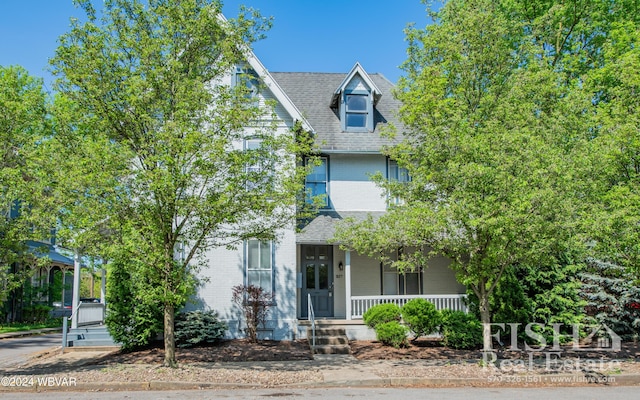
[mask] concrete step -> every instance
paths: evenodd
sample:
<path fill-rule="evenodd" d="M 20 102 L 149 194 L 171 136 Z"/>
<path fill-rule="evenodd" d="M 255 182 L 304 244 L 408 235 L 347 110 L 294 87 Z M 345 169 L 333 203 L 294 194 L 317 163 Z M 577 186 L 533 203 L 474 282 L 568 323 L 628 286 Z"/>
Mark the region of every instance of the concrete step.
<path fill-rule="evenodd" d="M 346 331 L 344 328 L 326 327 L 319 327 L 317 326 L 315 330 L 316 337 L 321 336 L 346 336 Z M 311 337 L 312 333 L 312 329 L 311 328 L 307 328 L 307 337 Z"/>
<path fill-rule="evenodd" d="M 346 330 L 342 328 L 330 326 L 317 326 L 315 332 L 315 346 L 313 349 L 313 354 L 350 354 L 350 348 L 348 338 L 346 335 Z M 313 346 L 313 331 L 309 326 L 307 329 L 307 337 L 311 346 Z"/>
<path fill-rule="evenodd" d="M 316 346 L 321 345 L 348 345 L 349 343 L 348 338 L 345 336 L 316 336 L 315 342 Z"/>
<path fill-rule="evenodd" d="M 73 340 L 73 347 L 101 347 L 105 346 L 112 347 L 116 345 L 112 339 L 108 338 L 109 339 L 87 339 Z"/>
<path fill-rule="evenodd" d="M 106 327 L 107 326 L 96 326 L 92 327 L 86 327 L 74 329 L 71 329 L 68 334 L 68 340 L 71 342 L 69 346 L 76 347 L 112 347 L 117 345 L 113 340 Z"/>
<path fill-rule="evenodd" d="M 314 349 L 314 354 L 350 354 L 350 347 L 347 343 L 346 345 L 317 345 Z"/>

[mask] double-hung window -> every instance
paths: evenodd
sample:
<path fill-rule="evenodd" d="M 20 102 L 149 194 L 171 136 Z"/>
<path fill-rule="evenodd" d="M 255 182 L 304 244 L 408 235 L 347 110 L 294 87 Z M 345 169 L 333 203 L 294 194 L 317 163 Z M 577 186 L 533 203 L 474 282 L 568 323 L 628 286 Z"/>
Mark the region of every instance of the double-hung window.
<path fill-rule="evenodd" d="M 257 160 L 255 161 L 251 161 L 248 163 L 246 168 L 247 172 L 247 190 L 256 190 L 260 189 L 261 184 L 266 180 L 264 176 L 264 169 L 262 164 Z M 262 139 L 256 138 L 245 139 L 245 151 L 257 153 L 257 151 L 261 148 L 262 144 Z"/>
<path fill-rule="evenodd" d="M 399 166 L 397 162 L 393 160 L 388 160 L 388 181 L 393 182 L 406 183 L 410 181 L 410 177 L 407 169 Z M 390 204 L 402 204 L 402 199 L 397 196 L 390 196 L 389 200 Z"/>
<path fill-rule="evenodd" d="M 307 197 L 307 201 L 311 203 L 319 201 L 322 207 L 328 207 L 327 184 L 328 179 L 327 158 L 325 157 L 320 157 L 317 164 L 313 165 L 312 169 L 306 178 L 305 185 L 305 189 Z"/>
<path fill-rule="evenodd" d="M 346 130 L 366 130 L 368 123 L 368 106 L 369 94 L 358 94 L 354 93 L 345 95 L 345 122 Z"/>
<path fill-rule="evenodd" d="M 383 290 L 383 295 L 415 295 L 423 293 L 422 276 L 422 270 L 419 268 L 413 271 L 405 271 L 401 272 L 385 264 L 382 268 L 383 282 L 382 281 Z M 398 249 L 395 256 L 400 257 L 402 253 L 402 249 Z"/>
<path fill-rule="evenodd" d="M 257 98 L 259 90 L 259 80 L 258 76 L 255 71 L 247 66 L 236 66 L 234 77 L 234 85 L 241 88 L 245 92 L 244 94 L 245 98 L 250 99 Z"/>
<path fill-rule="evenodd" d="M 263 288 L 266 292 L 273 293 L 273 242 L 252 239 L 246 242 L 246 256 L 247 278 L 247 285 L 253 285 Z"/>

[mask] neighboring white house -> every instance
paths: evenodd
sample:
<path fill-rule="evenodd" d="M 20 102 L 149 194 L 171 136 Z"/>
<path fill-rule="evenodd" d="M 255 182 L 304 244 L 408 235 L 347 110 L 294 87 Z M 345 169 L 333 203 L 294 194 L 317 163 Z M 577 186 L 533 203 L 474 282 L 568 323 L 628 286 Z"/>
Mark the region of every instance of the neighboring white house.
<path fill-rule="evenodd" d="M 283 231 L 278 242 L 247 241 L 233 250 L 221 248 L 207 252 L 207 266 L 201 270 L 201 276 L 206 279 L 194 299 L 194 307 L 214 309 L 229 324 L 231 337 L 241 337 L 243 324 L 240 312 L 231 301 L 231 287 L 241 284 L 259 285 L 274 293 L 275 301 L 264 336 L 279 340 L 294 339 L 304 335 L 304 330 L 299 328 L 307 319 L 308 299 L 311 299 L 316 318 L 329 318 L 349 321 L 361 319 L 363 312 L 373 304 L 390 301 L 402 304 L 412 297 L 426 297 L 442 308 L 465 309 L 462 300 L 466 289 L 457 282 L 447 259 L 434 258 L 424 270 L 400 274 L 374 259 L 341 249 L 331 242 L 336 223 L 346 217 L 362 217 L 384 213 L 391 199 L 369 179 L 371 174 L 381 172 L 391 179 L 408 179 L 405 172 L 380 152 L 384 145 L 392 144 L 391 140 L 380 135 L 381 128 L 389 122 L 401 127 L 396 115 L 400 104 L 392 95 L 393 84 L 380 74 L 368 74 L 358 62 L 349 73 L 269 73 L 252 54 L 243 72 L 250 72 L 264 83 L 264 88 L 256 95 L 263 99 L 276 100 L 279 133 L 287 134 L 297 121 L 313 133 L 323 161 L 307 176 L 306 189 L 314 194 L 326 194 L 324 208 L 298 233 L 292 220 L 291 229 Z"/>

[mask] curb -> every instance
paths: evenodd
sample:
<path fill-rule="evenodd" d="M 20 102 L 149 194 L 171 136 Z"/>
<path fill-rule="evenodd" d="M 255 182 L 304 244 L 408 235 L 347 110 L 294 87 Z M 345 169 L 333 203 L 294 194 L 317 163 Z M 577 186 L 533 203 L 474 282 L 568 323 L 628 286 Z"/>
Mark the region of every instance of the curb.
<path fill-rule="evenodd" d="M 44 328 L 35 330 L 25 331 L 12 332 L 4 333 L 0 334 L 0 340 L 5 339 L 17 338 L 22 337 L 39 335 L 41 334 L 55 332 L 62 332 L 62 327 L 57 328 Z"/>
<path fill-rule="evenodd" d="M 572 374 L 558 374 L 556 375 L 528 375 L 500 376 L 495 379 L 485 378 L 383 378 L 376 379 L 348 380 L 321 382 L 305 382 L 272 386 L 257 385 L 253 384 L 197 382 L 167 381 L 132 382 L 104 382 L 55 384 L 53 381 L 48 384 L 37 383 L 31 386 L 11 387 L 0 387 L 0 392 L 36 392 L 51 391 L 96 392 L 119 391 L 155 391 L 178 390 L 229 389 L 297 388 L 357 387 L 517 387 L 542 385 L 546 387 L 563 387 L 572 386 L 576 384 L 585 385 L 635 386 L 640 385 L 640 374 L 618 375 L 606 376 L 607 382 L 588 381 L 584 375 Z"/>

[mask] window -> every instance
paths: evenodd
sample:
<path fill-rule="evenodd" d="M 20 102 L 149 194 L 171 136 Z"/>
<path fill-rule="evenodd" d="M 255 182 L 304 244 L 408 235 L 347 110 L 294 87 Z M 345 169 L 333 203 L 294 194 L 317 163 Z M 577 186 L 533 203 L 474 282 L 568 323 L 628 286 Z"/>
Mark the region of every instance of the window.
<path fill-rule="evenodd" d="M 407 270 L 401 273 L 397 269 L 393 268 L 388 265 L 384 265 L 382 268 L 382 283 L 383 295 L 413 295 L 422 294 L 423 290 L 422 283 L 422 269 L 419 267 L 412 271 Z M 401 247 L 393 255 L 396 260 L 402 257 L 403 248 Z"/>
<path fill-rule="evenodd" d="M 346 123 L 346 128 L 367 128 L 367 123 L 368 109 L 367 104 L 368 96 L 363 94 L 347 94 L 345 99 L 346 109 L 345 113 Z"/>
<path fill-rule="evenodd" d="M 268 179 L 264 174 L 265 170 L 269 170 L 262 163 L 258 161 L 259 155 L 255 162 L 249 162 L 246 167 L 247 175 L 247 190 L 254 190 L 258 189 L 263 185 L 268 183 Z M 260 150 L 262 143 L 262 139 L 256 138 L 245 139 L 245 151 L 255 151 Z"/>
<path fill-rule="evenodd" d="M 422 273 L 418 270 L 413 272 L 407 271 L 400 273 L 395 269 L 385 265 L 383 268 L 383 295 L 412 295 L 421 294 L 422 290 L 422 286 L 421 277 Z"/>
<path fill-rule="evenodd" d="M 391 182 L 396 182 L 405 183 L 410 181 L 409 174 L 407 169 L 399 166 L 397 162 L 393 160 L 388 160 L 388 180 Z M 402 200 L 398 196 L 394 196 L 389 198 L 390 204 L 402 204 Z"/>
<path fill-rule="evenodd" d="M 233 84 L 237 87 L 241 87 L 246 90 L 245 94 L 245 98 L 250 99 L 256 97 L 259 91 L 259 79 L 257 74 L 252 69 L 247 66 L 236 66 Z"/>
<path fill-rule="evenodd" d="M 248 240 L 246 244 L 247 285 L 251 285 L 258 286 L 271 293 L 273 292 L 272 277 L 273 272 L 272 241 Z"/>
<path fill-rule="evenodd" d="M 327 158 L 321 157 L 319 160 L 319 164 L 313 166 L 311 172 L 306 176 L 305 189 L 307 196 L 307 202 L 312 203 L 318 199 L 319 199 L 322 207 L 328 207 L 327 184 L 328 179 L 327 166 Z"/>

